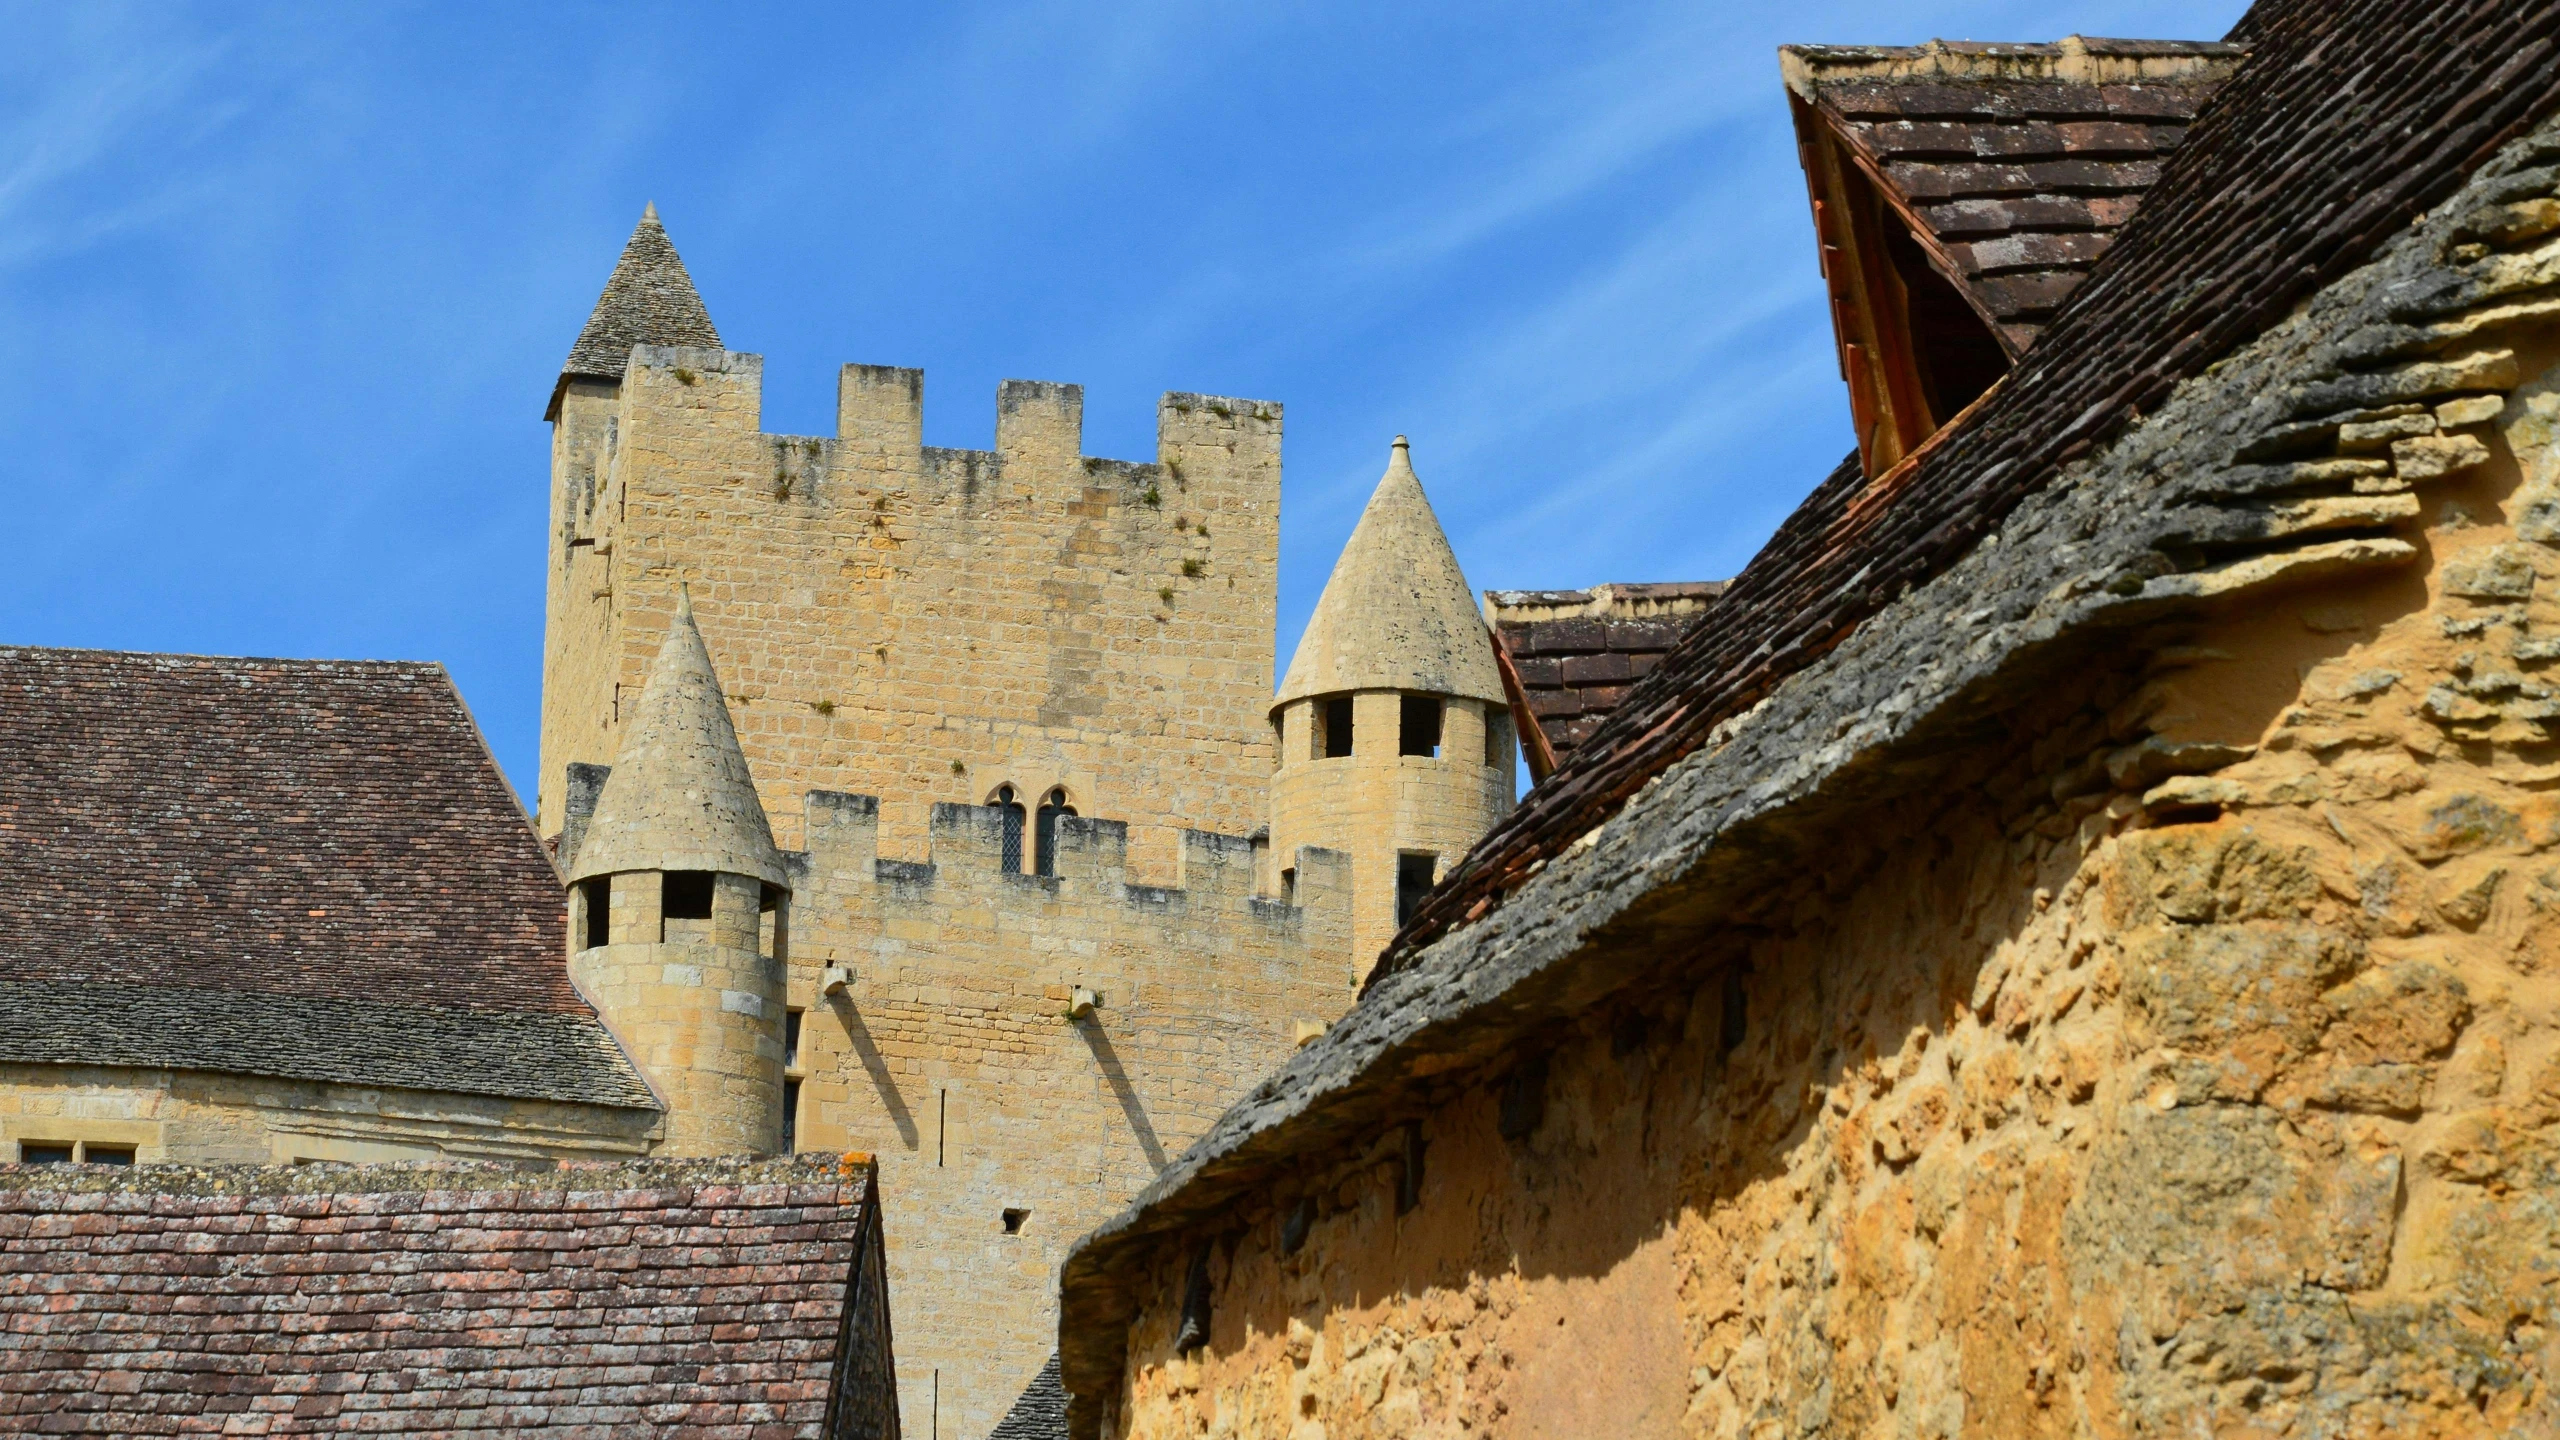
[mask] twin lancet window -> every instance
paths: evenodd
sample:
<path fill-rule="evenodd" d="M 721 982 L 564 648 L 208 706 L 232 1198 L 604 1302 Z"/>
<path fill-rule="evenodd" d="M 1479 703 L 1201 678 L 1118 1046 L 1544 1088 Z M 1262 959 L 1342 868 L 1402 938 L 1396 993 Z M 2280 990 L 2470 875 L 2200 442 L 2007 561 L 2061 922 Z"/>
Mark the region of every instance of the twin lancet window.
<path fill-rule="evenodd" d="M 1029 834 L 1032 851 L 1032 873 L 1044 876 L 1056 875 L 1058 820 L 1076 814 L 1062 786 L 1048 791 L 1030 817 Z M 1001 812 L 1003 831 L 1001 868 L 1019 874 L 1024 868 L 1024 846 L 1026 835 L 1026 811 L 1013 787 L 1009 783 L 998 787 L 987 803 Z"/>

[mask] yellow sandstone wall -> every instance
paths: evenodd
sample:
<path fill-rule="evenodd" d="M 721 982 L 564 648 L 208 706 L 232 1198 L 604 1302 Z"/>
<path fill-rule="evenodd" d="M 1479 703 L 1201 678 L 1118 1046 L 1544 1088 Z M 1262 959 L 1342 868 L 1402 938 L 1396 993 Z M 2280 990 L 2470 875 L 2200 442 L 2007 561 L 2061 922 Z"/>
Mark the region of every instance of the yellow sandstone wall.
<path fill-rule="evenodd" d="M 1400 755 L 1401 692 L 1367 691 L 1353 694 L 1355 736 L 1352 755 L 1324 758 L 1314 715 L 1325 697 L 1288 703 L 1279 713 L 1279 766 L 1270 783 L 1271 843 L 1278 855 L 1308 844 L 1345 852 L 1353 863 L 1354 950 L 1365 962 L 1374 960 L 1398 929 L 1395 913 L 1399 856 L 1410 853 L 1435 856 L 1435 874 L 1445 874 L 1514 804 L 1517 756 L 1506 713 L 1479 700 L 1445 698 L 1440 755 L 1431 757 Z M 1487 717 L 1498 717 L 1492 763 L 1487 763 Z"/>
<path fill-rule="evenodd" d="M 887 853 L 920 856 L 931 803 L 980 803 L 1006 782 L 1030 801 L 1062 784 L 1078 812 L 1128 817 L 1141 871 L 1170 875 L 1179 824 L 1245 834 L 1262 823 L 1271 758 L 1267 719 L 1275 613 L 1281 410 L 1273 404 L 1174 393 L 1160 404 L 1158 458 L 1144 465 L 1081 456 L 1081 388 L 1010 380 L 1000 390 L 994 451 L 942 450 L 921 445 L 922 372 L 849 365 L 842 374 L 836 437 L 791 437 L 760 432 L 761 356 L 642 346 L 620 386 L 572 384 L 554 438 L 554 528 L 540 788 L 542 832 L 563 828 L 563 766 L 614 761 L 617 713 L 635 697 L 686 582 L 778 839 L 798 844 L 801 794 L 819 788 L 880 795 Z"/>
<path fill-rule="evenodd" d="M 1063 822 L 1056 878 L 1000 873 L 1001 825 L 993 809 L 945 806 L 933 817 L 930 864 L 876 864 L 879 811 L 869 796 L 810 795 L 808 872 L 795 891 L 790 995 L 804 1014 L 798 1065 L 800 1148 L 871 1150 L 881 1165 L 905 1432 L 984 1436 L 1055 1348 L 1055 1270 L 1068 1242 L 1125 1204 L 1234 1099 L 1288 1057 L 1305 1023 L 1333 1020 L 1352 995 L 1347 865 L 1322 850 L 1299 853 L 1300 887 L 1294 906 L 1251 894 L 1256 848 L 1241 838 L 1185 833 L 1179 889 L 1129 883 L 1123 826 L 1084 818 Z M 1068 1015 L 1078 987 L 1099 997 L 1089 1016 Z M 829 967 L 851 972 L 844 990 L 819 992 Z M 1027 1211 L 1015 1234 L 1005 1231 L 1005 1210 Z"/>
<path fill-rule="evenodd" d="M 647 1153 L 657 1143 L 659 1115 L 589 1106 L 182 1071 L 95 1066 L 0 1066 L 0 1164 L 17 1160 L 19 1143 L 88 1143 L 134 1147 L 137 1163 L 287 1163 L 312 1160 L 362 1162 L 459 1156 L 486 1158 L 606 1158 Z"/>
<path fill-rule="evenodd" d="M 1409 1141 L 1393 1130 L 1316 1177 L 1288 1177 L 1214 1248 L 1211 1343 L 1187 1358 L 1170 1353 L 1190 1255 L 1161 1253 L 1148 1277 L 1116 1427 L 1123 1436 L 2197 1435 L 2480 1436 L 2560 1433 L 2560 1296 L 2560 742 L 2560 373 L 2528 354 L 2506 399 L 2404 407 L 2388 433 L 2350 428 L 2341 446 L 2392 452 L 2405 478 L 2454 474 L 2420 496 L 2419 564 L 2375 578 L 2251 598 L 2244 613 L 2155 641 L 2150 672 L 2055 695 L 1994 772 L 1788 887 L 1789 907 L 1691 990 L 1565 1024 L 1540 1087 L 1478 1073 L 1423 1123 L 1418 1207 L 1397 1214 Z M 1310 1197 L 1301 1249 L 1283 1235 L 1298 1193 Z"/>

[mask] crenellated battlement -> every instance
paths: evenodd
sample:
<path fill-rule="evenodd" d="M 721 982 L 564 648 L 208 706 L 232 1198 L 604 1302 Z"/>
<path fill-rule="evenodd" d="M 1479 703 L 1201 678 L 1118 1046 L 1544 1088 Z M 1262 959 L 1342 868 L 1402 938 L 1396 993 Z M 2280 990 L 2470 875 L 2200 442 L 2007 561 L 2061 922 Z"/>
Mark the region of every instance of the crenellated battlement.
<path fill-rule="evenodd" d="M 1003 783 L 1029 796 L 1064 788 L 1076 809 L 1126 817 L 1131 884 L 1161 883 L 1188 864 L 1179 827 L 1243 833 L 1263 822 L 1271 740 L 1266 715 L 1276 609 L 1282 410 L 1275 404 L 1178 391 L 1161 397 L 1155 458 L 1125 461 L 1082 454 L 1084 391 L 1075 385 L 1009 379 L 998 387 L 993 448 L 957 449 L 923 444 L 924 374 L 915 368 L 843 366 L 835 436 L 774 435 L 760 429 L 764 357 L 715 347 L 635 345 L 618 382 L 578 378 L 563 388 L 554 445 L 555 523 L 540 825 L 550 835 L 566 825 L 565 765 L 611 763 L 625 704 L 685 588 L 711 647 L 765 808 L 784 846 L 803 842 L 805 792 L 861 789 L 881 797 L 882 854 L 911 859 L 925 850 L 935 804 L 979 804 Z"/>
<path fill-rule="evenodd" d="M 995 485 L 1008 465 L 1030 465 L 1128 491 L 1133 498 L 1155 492 L 1150 508 L 1164 508 L 1164 489 L 1187 490 L 1195 478 L 1215 481 L 1242 463 L 1250 478 L 1275 484 L 1283 408 L 1274 402 L 1180 392 L 1165 392 L 1158 405 L 1158 456 L 1147 462 L 1082 455 L 1083 387 L 1070 383 L 1008 379 L 998 385 L 994 447 L 985 451 L 923 444 L 924 375 L 920 369 L 847 363 L 840 372 L 837 430 L 833 437 L 778 434 L 761 430 L 762 355 L 704 348 L 635 346 L 622 386 L 609 393 L 630 431 L 633 411 L 660 412 L 677 423 L 757 439 L 775 458 L 775 500 L 821 505 L 842 485 L 861 492 L 867 477 L 914 476 L 934 492 L 996 498 Z"/>
<path fill-rule="evenodd" d="M 1256 893 L 1262 844 L 1250 837 L 1181 829 L 1176 883 L 1162 886 L 1134 882 L 1128 868 L 1128 825 L 1116 820 L 1069 816 L 1058 819 L 1055 874 L 1041 875 L 1005 867 L 1005 812 L 997 807 L 943 803 L 932 807 L 927 860 L 919 862 L 879 856 L 879 801 L 873 796 L 811 791 L 804 799 L 809 848 L 791 857 L 800 893 L 839 900 L 868 887 L 886 905 L 1014 905 L 1041 924 L 1055 924 L 1059 907 L 1113 900 L 1155 922 L 1193 925 L 1240 917 L 1329 951 L 1349 948 L 1350 857 L 1310 845 L 1292 856 L 1294 883 L 1287 897 Z"/>

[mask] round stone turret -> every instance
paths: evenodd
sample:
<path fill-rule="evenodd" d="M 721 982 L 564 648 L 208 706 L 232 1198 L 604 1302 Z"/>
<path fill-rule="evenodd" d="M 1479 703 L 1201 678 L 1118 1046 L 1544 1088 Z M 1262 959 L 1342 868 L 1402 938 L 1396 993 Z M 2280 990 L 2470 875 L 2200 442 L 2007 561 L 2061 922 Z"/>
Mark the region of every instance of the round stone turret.
<path fill-rule="evenodd" d="M 1406 909 L 1513 805 L 1516 743 L 1491 643 L 1470 589 L 1411 465 L 1407 439 L 1397 435 L 1385 471 L 1323 591 L 1271 708 L 1280 765 L 1272 783 L 1271 840 L 1280 865 L 1289 867 L 1299 845 L 1342 850 L 1352 856 L 1355 963 L 1363 970 L 1399 927 Z"/>
<path fill-rule="evenodd" d="M 680 604 L 569 865 L 572 976 L 667 1105 L 666 1137 L 658 1153 L 677 1156 L 776 1152 L 783 1144 L 783 1037 L 789 879 L 754 787 L 710 659 L 686 597 Z"/>

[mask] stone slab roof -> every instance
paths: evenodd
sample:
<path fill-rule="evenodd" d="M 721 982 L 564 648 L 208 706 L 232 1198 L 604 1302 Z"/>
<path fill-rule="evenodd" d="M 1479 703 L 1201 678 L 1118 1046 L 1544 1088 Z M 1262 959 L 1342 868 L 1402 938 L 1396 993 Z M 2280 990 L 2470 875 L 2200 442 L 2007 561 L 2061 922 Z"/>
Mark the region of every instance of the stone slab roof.
<path fill-rule="evenodd" d="M 1828 120 L 1923 238 L 2014 357 L 2032 343 L 2130 217 L 2206 100 L 2237 67 L 2246 49 L 2236 44 L 2127 41 L 2072 37 L 2056 44 L 2003 45 L 1937 41 L 1922 47 L 1799 46 L 1782 49 L 1782 67 L 1791 90 Z"/>
<path fill-rule="evenodd" d="M 1521 698 L 1560 759 L 1591 737 L 1635 682 L 1649 673 L 1722 592 L 1723 581 L 1599 585 L 1586 590 L 1484 592 L 1484 616 L 1510 657 L 1521 686 Z"/>
<path fill-rule="evenodd" d="M 556 419 L 562 390 L 573 377 L 620 382 L 634 346 L 653 345 L 723 349 L 723 343 L 652 203 L 646 209 L 562 368 L 544 418 Z"/>
<path fill-rule="evenodd" d="M 58 1435 L 300 1434 L 768 1437 L 893 1436 L 897 1433 L 875 1170 L 866 1155 L 639 1162 L 595 1166 L 0 1167 L 0 1433 Z"/>
<path fill-rule="evenodd" d="M 988 1440 L 1067 1440 L 1067 1397 L 1062 1384 L 1059 1356 L 1053 1354 L 1031 1381 L 1004 1416 L 988 1434 Z"/>
<path fill-rule="evenodd" d="M 203 1068 L 344 1082 L 645 1106 L 649 1093 L 567 979 L 563 898 L 554 869 L 446 673 L 434 664 L 245 659 L 0 646 L 0 891 L 0 1010 L 23 1020 L 0 1028 L 0 1060 Z M 541 1053 L 522 1049 L 532 1036 L 550 1037 Z"/>
<path fill-rule="evenodd" d="M 2116 248 L 1989 402 L 1873 482 L 1852 455 L 1807 500 L 1697 626 L 1587 743 L 1470 854 L 1388 952 L 1351 1011 L 1238 1102 L 1119 1216 L 1079 1241 L 1062 1268 L 1061 1351 L 1073 1433 L 1089 1436 L 1120 1373 L 1133 1291 L 1163 1245 L 1215 1228 L 1317 1154 L 1341 1153 L 1426 1110 L 1434 1089 L 1535 1046 L 1548 1028 L 1638 983 L 1695 981 L 1677 969 L 1771 886 L 1773 866 L 1932 784 L 1929 756 L 2004 741 L 1994 718 L 2138 627 L 2300 578 L 2398 567 L 2417 553 L 2407 540 L 2284 530 L 2265 501 L 2349 483 L 2265 458 L 2317 445 L 2362 405 L 2496 388 L 2515 368 L 2425 360 L 2446 339 L 2514 316 L 2549 287 L 2550 234 L 2517 221 L 2560 189 L 2560 0 L 2265 0 L 2236 31 L 2253 53 L 2205 111 Z M 2450 254 L 2489 251 L 2456 273 Z"/>

